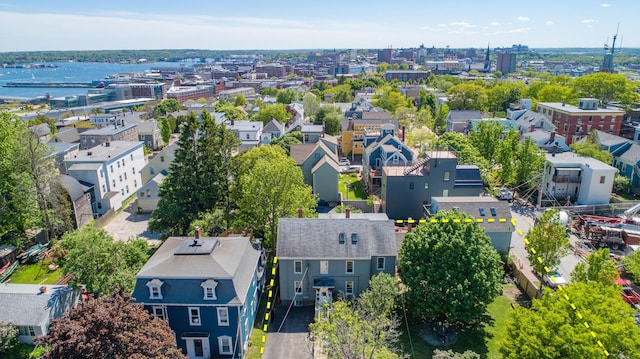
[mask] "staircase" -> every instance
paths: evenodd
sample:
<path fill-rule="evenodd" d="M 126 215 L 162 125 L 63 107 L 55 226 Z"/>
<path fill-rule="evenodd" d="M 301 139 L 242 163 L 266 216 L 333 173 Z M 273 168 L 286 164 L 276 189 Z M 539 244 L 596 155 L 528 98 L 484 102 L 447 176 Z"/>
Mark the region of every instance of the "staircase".
<path fill-rule="evenodd" d="M 412 166 L 407 168 L 404 172 L 405 176 L 414 172 L 420 168 L 431 159 L 430 158 L 426 153 L 422 158 L 418 159 Z"/>

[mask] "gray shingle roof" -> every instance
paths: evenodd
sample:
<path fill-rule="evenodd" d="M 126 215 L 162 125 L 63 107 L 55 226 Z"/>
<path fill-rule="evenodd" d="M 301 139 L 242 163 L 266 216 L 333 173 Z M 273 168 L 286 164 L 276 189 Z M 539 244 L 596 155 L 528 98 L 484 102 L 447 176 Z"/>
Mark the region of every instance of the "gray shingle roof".
<path fill-rule="evenodd" d="M 80 137 L 77 128 L 70 128 L 64 129 L 64 128 L 54 135 L 54 138 L 58 140 L 58 142 L 71 143 L 79 143 L 80 141 Z"/>
<path fill-rule="evenodd" d="M 137 278 L 184 279 L 205 279 L 209 278 L 233 280 L 236 294 L 240 303 L 244 303 L 247 292 L 253 278 L 253 274 L 257 267 L 260 253 L 252 247 L 248 237 L 202 237 L 199 241 L 212 241 L 217 240 L 218 244 L 209 255 L 174 255 L 184 241 L 193 241 L 193 237 L 169 237 L 154 254 L 137 274 Z"/>
<path fill-rule="evenodd" d="M 448 118 L 449 117 L 451 121 L 467 121 L 473 119 L 481 119 L 483 114 L 479 111 L 475 110 L 450 110 L 449 114 Z"/>
<path fill-rule="evenodd" d="M 280 122 L 280 121 L 273 119 L 267 123 L 263 129 L 263 133 L 271 133 L 275 132 L 284 133 L 285 124 Z"/>
<path fill-rule="evenodd" d="M 311 152 L 312 153 L 316 146 L 315 144 L 292 144 L 290 147 L 290 154 L 292 158 L 293 158 L 297 165 L 302 165 Z"/>
<path fill-rule="evenodd" d="M 512 232 L 514 228 L 511 223 L 511 212 L 508 202 L 504 201 L 499 201 L 492 197 L 468 197 L 432 197 L 432 203 L 437 202 L 438 211 L 450 211 L 456 208 L 461 212 L 466 214 L 476 219 L 482 219 L 480 226 L 488 232 Z M 494 217 L 490 208 L 495 208 L 496 215 Z M 481 215 L 481 207 L 485 215 Z M 501 222 L 499 218 L 503 218 L 506 220 Z M 491 219 L 494 221 L 489 221 Z"/>
<path fill-rule="evenodd" d="M 337 173 L 341 171 L 337 163 L 333 160 L 331 160 L 329 156 L 325 155 L 317 162 L 311 170 L 311 173 L 314 173 L 324 165 L 326 164 L 327 165 L 334 169 Z"/>
<path fill-rule="evenodd" d="M 373 256 L 395 256 L 397 252 L 393 220 L 385 220 L 355 219 L 305 218 L 280 218 L 278 224 L 277 256 L 282 259 L 301 258 L 324 258 L 328 259 L 337 258 L 369 259 Z M 357 234 L 357 244 L 352 244 L 352 234 Z M 339 237 L 342 232 L 344 236 L 344 244 L 339 244 Z"/>
<path fill-rule="evenodd" d="M 47 289 L 46 293 L 41 293 L 40 288 L 44 285 L 31 284 L 1 284 L 0 289 L 0 322 L 13 322 L 21 326 L 38 326 L 48 322 L 50 316 L 55 318 L 60 316 L 77 302 L 78 296 L 78 292 L 67 286 L 59 285 L 45 285 Z"/>

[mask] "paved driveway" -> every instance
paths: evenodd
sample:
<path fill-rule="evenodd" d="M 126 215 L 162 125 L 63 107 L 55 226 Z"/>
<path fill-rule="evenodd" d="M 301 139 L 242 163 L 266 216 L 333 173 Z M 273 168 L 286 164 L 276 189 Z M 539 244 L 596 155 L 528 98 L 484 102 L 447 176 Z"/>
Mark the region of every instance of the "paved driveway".
<path fill-rule="evenodd" d="M 152 214 L 137 214 L 137 200 L 135 200 L 123 211 L 112 218 L 103 228 L 106 231 L 112 235 L 116 240 L 125 241 L 131 237 L 136 236 L 145 239 L 152 244 L 160 244 L 160 234 L 149 232 L 148 227 L 148 222 Z"/>
<path fill-rule="evenodd" d="M 313 322 L 314 312 L 314 307 L 292 307 L 285 319 L 285 315 L 288 307 L 278 306 L 275 309 L 275 322 L 269 325 L 268 330 L 263 357 L 265 359 L 304 359 L 313 358 L 312 353 L 312 348 L 308 338 L 309 332 L 308 325 Z"/>

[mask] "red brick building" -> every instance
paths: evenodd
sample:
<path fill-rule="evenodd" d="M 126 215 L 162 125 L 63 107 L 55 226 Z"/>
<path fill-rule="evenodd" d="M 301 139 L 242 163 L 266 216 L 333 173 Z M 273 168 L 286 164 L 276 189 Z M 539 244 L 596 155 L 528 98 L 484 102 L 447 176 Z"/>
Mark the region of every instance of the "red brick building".
<path fill-rule="evenodd" d="M 574 143 L 579 139 L 587 135 L 593 130 L 597 130 L 616 135 L 620 135 L 620 130 L 625 112 L 618 109 L 598 108 L 598 99 L 586 98 L 580 98 L 578 106 L 569 105 L 564 103 L 555 103 L 543 102 L 537 104 L 537 112 L 546 116 L 557 128 L 557 133 L 565 137 L 568 144 Z"/>

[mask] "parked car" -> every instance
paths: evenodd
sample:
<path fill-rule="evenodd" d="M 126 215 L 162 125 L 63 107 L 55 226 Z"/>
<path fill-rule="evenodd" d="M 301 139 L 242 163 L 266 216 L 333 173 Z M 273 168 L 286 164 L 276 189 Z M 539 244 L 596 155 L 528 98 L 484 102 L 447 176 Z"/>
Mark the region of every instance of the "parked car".
<path fill-rule="evenodd" d="M 559 272 L 555 271 L 551 271 L 544 276 L 544 281 L 550 288 L 555 289 L 560 285 L 565 285 L 568 283 L 564 277 Z"/>
<path fill-rule="evenodd" d="M 340 157 L 339 160 L 339 166 L 350 166 L 350 162 L 348 158 L 344 157 Z"/>
<path fill-rule="evenodd" d="M 498 199 L 501 200 L 513 201 L 513 196 L 511 192 L 506 188 L 505 189 L 504 187 L 500 189 L 498 193 Z"/>

